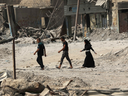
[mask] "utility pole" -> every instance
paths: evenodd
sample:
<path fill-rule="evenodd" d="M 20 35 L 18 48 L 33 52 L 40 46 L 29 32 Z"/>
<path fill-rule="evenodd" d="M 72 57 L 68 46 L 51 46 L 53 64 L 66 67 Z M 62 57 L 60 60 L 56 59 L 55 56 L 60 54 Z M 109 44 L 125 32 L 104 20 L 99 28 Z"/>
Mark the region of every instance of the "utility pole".
<path fill-rule="evenodd" d="M 13 51 L 13 78 L 16 79 L 16 69 L 15 56 L 15 40 L 16 34 L 17 30 L 16 32 L 15 19 L 14 10 L 13 6 L 7 6 L 7 12 L 9 25 L 11 34 L 12 34 L 13 38 L 13 43 L 12 47 Z"/>
<path fill-rule="evenodd" d="M 77 30 L 77 26 L 79 13 L 80 1 L 81 0 L 78 0 L 77 3 L 77 9 L 76 16 L 75 25 L 74 38 L 74 42 L 76 40 Z"/>
<path fill-rule="evenodd" d="M 111 17 L 110 16 L 111 12 L 112 8 L 111 10 L 112 6 L 111 0 L 108 0 L 107 6 L 108 12 L 107 11 L 108 17 L 108 26 L 109 30 L 111 25 L 110 23 L 111 18 L 110 20 Z"/>

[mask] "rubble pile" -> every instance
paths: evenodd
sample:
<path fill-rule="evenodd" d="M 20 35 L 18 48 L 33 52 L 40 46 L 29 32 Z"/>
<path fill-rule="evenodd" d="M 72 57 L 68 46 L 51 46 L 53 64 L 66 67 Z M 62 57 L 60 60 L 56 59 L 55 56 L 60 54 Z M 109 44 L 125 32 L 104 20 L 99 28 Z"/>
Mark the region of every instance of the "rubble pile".
<path fill-rule="evenodd" d="M 115 40 L 124 40 L 128 39 L 128 33 L 127 32 L 123 33 L 118 33 L 117 31 L 106 29 L 95 29 L 94 31 L 93 29 L 93 33 L 92 31 L 89 37 L 92 41 L 103 41 L 108 40 L 106 41 Z"/>
<path fill-rule="evenodd" d="M 9 42 L 13 39 L 10 33 L 10 30 L 8 29 L 7 28 L 4 32 L 0 31 L 0 44 L 2 44 L 8 42 Z"/>
<path fill-rule="evenodd" d="M 61 28 L 62 26 L 59 27 L 53 30 L 46 30 L 37 28 L 29 27 L 25 27 L 19 30 L 18 30 L 17 34 L 16 43 L 24 44 L 28 43 L 32 43 L 30 44 L 35 43 L 36 43 L 36 40 L 34 39 L 40 38 L 45 42 L 43 43 L 48 43 L 56 41 L 54 40 L 60 37 Z M 13 39 L 10 33 L 10 32 L 9 28 L 7 31 L 6 29 L 4 33 L 3 31 L 3 34 L 0 35 L 0 44 L 8 42 L 12 40 Z"/>
<path fill-rule="evenodd" d="M 56 42 L 58 40 L 55 40 L 60 38 L 60 35 L 62 26 L 59 26 L 58 28 L 51 30 L 47 30 L 39 28 L 27 27 L 22 28 L 18 31 L 17 36 L 18 40 L 17 38 L 16 43 L 22 42 L 20 43 L 24 44 L 22 43 L 28 43 L 26 42 L 33 44 L 31 43 L 35 43 L 35 39 L 40 38 L 45 42 L 43 43 L 47 43 L 47 44 L 52 42 Z M 113 30 L 105 29 L 95 29 L 97 30 L 92 30 L 94 31 L 90 33 L 89 38 L 90 40 L 95 41 L 103 41 L 118 40 L 127 40 L 128 38 L 128 34 L 127 32 L 123 33 L 119 33 Z M 0 33 L 0 44 L 8 42 L 12 40 L 11 33 L 10 35 L 10 31 L 11 30 L 7 29 L 4 31 L 6 32 Z M 82 30 L 80 26 L 78 26 L 78 30 L 77 34 L 78 32 L 76 39 L 78 42 L 81 41 L 79 42 L 83 41 L 82 34 L 83 36 L 83 28 Z M 64 35 L 69 43 L 73 42 L 73 37 L 70 37 L 70 38 L 66 35 Z M 71 29 L 74 30 L 74 28 Z M 28 40 L 26 39 L 27 37 L 28 39 Z M 24 38 L 26 40 L 23 40 Z M 22 37 L 23 39 L 21 39 Z M 29 40 L 31 41 L 28 41 Z"/>
<path fill-rule="evenodd" d="M 105 55 L 101 58 L 99 59 L 103 60 L 107 60 L 107 61 L 112 63 L 113 61 L 115 65 L 116 64 L 127 64 L 128 62 L 128 47 L 125 48 L 119 51 L 115 52 L 113 52 L 113 51 Z"/>
<path fill-rule="evenodd" d="M 40 93 L 44 90 L 45 86 L 37 82 L 30 82 L 25 80 L 27 79 L 19 79 L 15 80 L 11 79 L 5 79 L 7 80 L 3 80 L 3 82 L 1 84 L 2 90 L 4 94 L 9 94 L 11 96 L 19 96 L 21 94 L 25 94 L 23 93 L 28 92 L 33 93 L 31 92 L 36 93 Z"/>
<path fill-rule="evenodd" d="M 60 26 L 57 28 L 52 30 L 48 30 L 50 34 L 51 33 L 55 38 L 60 37 L 60 34 L 62 26 Z"/>
<path fill-rule="evenodd" d="M 82 24 L 78 24 L 77 27 L 77 35 L 78 37 L 82 37 L 84 32 L 84 27 L 83 29 Z M 75 26 L 72 26 L 72 36 L 74 34 L 75 30 Z"/>
<path fill-rule="evenodd" d="M 12 79 L 12 72 L 8 72 L 9 78 L 6 79 L 2 81 L 0 88 L 0 96 L 87 96 L 85 95 L 92 96 L 90 95 L 99 96 L 104 96 L 108 95 L 117 96 L 119 94 L 123 94 L 119 96 L 127 96 L 128 92 L 127 94 L 128 90 L 126 89 L 122 89 L 118 88 L 112 89 L 103 90 L 97 89 L 90 89 L 90 85 L 84 82 L 80 79 L 75 77 L 76 78 L 65 78 L 63 77 L 59 79 L 59 78 L 54 79 L 49 77 L 36 75 L 31 73 L 25 73 L 20 71 L 19 70 L 17 74 L 17 78 L 16 80 Z M 23 76 L 24 74 L 24 78 Z"/>
<path fill-rule="evenodd" d="M 40 37 L 44 31 L 38 28 L 29 27 L 25 27 L 21 29 L 18 31 L 17 37 L 21 38 L 24 37 L 31 37 L 35 38 L 35 39 Z"/>
<path fill-rule="evenodd" d="M 1 48 L 0 51 L 0 58 L 2 59 L 7 56 L 11 54 L 13 52 L 7 48 Z"/>
<path fill-rule="evenodd" d="M 31 37 L 22 37 L 24 38 L 19 38 L 15 40 L 15 43 L 18 44 L 35 44 L 36 42 L 36 40 Z"/>
<path fill-rule="evenodd" d="M 17 78 L 16 80 L 12 79 L 12 72 L 9 72 L 8 70 L 8 78 L 2 81 L 1 85 L 0 96 L 2 95 L 3 96 L 50 96 L 54 95 L 63 96 L 77 96 L 82 94 L 84 92 L 79 88 L 86 88 L 83 90 L 89 89 L 90 87 L 90 85 L 86 83 L 81 79 L 74 77 L 76 78 L 65 78 L 63 77 L 55 79 L 49 77 L 36 75 L 32 73 L 27 73 L 19 71 L 17 73 Z M 72 94 L 76 94 L 77 95 L 72 95 Z M 19 78 L 21 79 L 18 79 Z"/>

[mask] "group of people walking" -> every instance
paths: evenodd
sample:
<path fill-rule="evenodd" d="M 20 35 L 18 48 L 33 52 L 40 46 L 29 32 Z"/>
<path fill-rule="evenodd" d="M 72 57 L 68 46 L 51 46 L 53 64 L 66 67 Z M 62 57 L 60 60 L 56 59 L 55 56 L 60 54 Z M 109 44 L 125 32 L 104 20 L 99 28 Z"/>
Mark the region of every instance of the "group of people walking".
<path fill-rule="evenodd" d="M 92 46 L 88 40 L 86 40 L 88 39 L 84 40 L 85 45 L 84 49 L 79 52 L 81 52 L 85 51 L 86 55 L 84 62 L 84 63 L 81 68 L 87 68 L 85 67 L 90 68 L 94 68 L 95 67 L 95 63 L 92 55 L 90 51 L 91 50 L 96 54 L 97 54 L 92 47 Z M 42 43 L 40 38 L 38 38 L 37 41 L 38 45 L 37 49 L 34 54 L 34 56 L 37 52 L 37 61 L 41 68 L 41 70 L 44 70 L 43 59 L 42 61 L 42 56 L 45 56 L 46 58 L 46 50 L 44 44 Z M 68 61 L 70 65 L 69 69 L 72 69 L 73 67 L 72 63 L 69 57 L 69 51 L 68 44 L 63 36 L 62 38 L 61 36 L 61 40 L 63 44 L 63 48 L 59 51 L 58 52 L 59 54 L 62 50 L 63 51 L 60 64 L 58 67 L 55 68 L 60 69 L 62 65 L 64 59 L 65 57 Z"/>

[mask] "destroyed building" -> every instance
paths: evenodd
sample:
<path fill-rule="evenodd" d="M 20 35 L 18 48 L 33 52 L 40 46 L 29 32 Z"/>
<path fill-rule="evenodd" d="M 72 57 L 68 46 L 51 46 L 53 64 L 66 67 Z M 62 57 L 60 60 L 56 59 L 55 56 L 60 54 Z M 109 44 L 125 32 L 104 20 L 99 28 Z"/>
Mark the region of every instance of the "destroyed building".
<path fill-rule="evenodd" d="M 14 5 L 15 15 L 16 21 L 20 27 L 28 27 L 41 28 L 39 27 L 44 28 L 46 28 L 48 24 L 49 20 L 50 17 L 55 6 L 59 9 L 56 10 L 62 11 L 61 12 L 61 14 L 58 14 L 63 16 L 64 15 L 63 8 L 63 3 L 62 1 L 58 1 L 58 5 L 56 5 L 57 1 L 55 0 L 28 0 L 30 1 L 26 0 L 21 0 L 21 2 L 17 3 L 19 5 L 15 5 L 15 3 L 11 5 Z M 2 5 L 3 7 L 4 5 L 4 12 L 3 10 L 2 14 L 6 20 L 7 22 L 6 5 L 7 5 L 9 4 L 5 2 L 1 2 L 6 4 Z M 55 17 L 57 18 L 54 18 L 50 24 L 52 25 L 56 23 L 55 22 L 58 20 L 58 16 Z M 62 21 L 58 23 L 54 26 L 51 28 L 55 28 L 61 25 L 62 25 L 63 21 L 62 19 Z M 57 14 L 58 11 L 55 13 Z M 15 1 L 17 0 L 12 0 Z M 61 2 L 61 6 L 60 4 Z"/>
<path fill-rule="evenodd" d="M 128 32 L 128 21 L 127 23 L 128 17 L 128 0 L 112 0 L 111 6 L 112 8 L 112 29 L 118 30 L 116 31 L 121 33 L 124 32 Z"/>
<path fill-rule="evenodd" d="M 38 27 L 46 28 L 48 24 L 50 17 L 55 6 L 59 9 L 56 9 L 60 11 L 62 11 L 61 14 L 58 15 L 61 15 L 63 16 L 64 15 L 63 10 L 63 2 L 59 0 L 57 3 L 57 0 L 31 0 L 27 1 L 29 0 L 22 0 L 19 5 L 20 5 L 21 8 L 16 8 L 16 19 L 17 23 L 21 26 L 29 27 L 40 28 Z M 57 16 L 56 14 L 56 16 L 53 21 L 54 22 L 49 23 L 52 25 L 56 23 L 55 22 L 59 19 L 57 17 L 59 16 Z M 57 24 L 52 28 L 55 28 L 61 25 L 62 25 L 63 22 L 61 22 Z M 58 12 L 58 11 L 57 10 L 57 14 L 59 13 Z M 56 5 L 57 4 L 59 5 Z M 23 13 L 25 14 L 22 14 Z"/>
<path fill-rule="evenodd" d="M 84 36 L 88 35 L 85 33 L 88 33 L 92 31 L 94 29 L 101 28 L 103 29 L 108 28 L 121 33 L 124 32 L 128 32 L 128 29 L 127 24 L 128 26 L 127 17 L 128 16 L 127 14 L 128 10 L 127 12 L 128 6 L 127 8 L 128 2 L 128 0 L 80 0 L 80 7 L 79 11 L 78 24 L 79 26 L 77 32 L 81 32 Z M 64 14 L 66 18 L 67 29 L 68 29 L 67 33 L 69 36 L 73 34 L 73 27 L 75 23 L 75 19 L 77 7 L 77 0 L 64 0 L 65 4 L 64 9 Z"/>
<path fill-rule="evenodd" d="M 80 32 L 81 30 L 81 34 L 86 35 L 88 29 L 89 32 L 91 29 L 98 28 L 102 28 L 100 27 L 106 28 L 107 26 L 107 10 L 108 6 L 106 0 L 103 2 L 96 1 L 94 0 L 90 2 L 87 0 L 80 0 L 80 6 L 79 13 L 78 24 L 79 24 L 81 28 Z M 66 22 L 69 36 L 70 35 L 73 33 L 71 27 L 74 26 L 75 22 L 75 19 L 77 7 L 77 0 L 65 0 L 64 13 L 64 14 L 66 18 Z"/>
<path fill-rule="evenodd" d="M 61 32 L 65 34 L 66 30 L 68 36 L 72 36 L 74 32 L 74 30 L 77 6 L 77 0 L 28 0 L 1 0 L 0 2 L 0 6 L 5 6 L 9 4 L 15 5 L 14 6 L 15 10 L 15 14 L 16 22 L 22 27 L 28 27 L 41 28 L 53 29 L 58 27 L 61 25 L 62 25 L 67 28 L 65 29 L 61 30 L 65 32 Z M 127 9 L 128 0 L 80 0 L 80 6 L 78 20 L 78 24 L 77 29 L 78 35 L 82 36 L 86 36 L 89 33 L 98 28 L 106 29 L 107 28 L 114 30 L 121 33 L 123 32 L 127 32 L 128 31 L 127 24 Z M 4 12 L 3 9 L 0 11 L 3 11 L 2 16 L 7 20 L 6 8 L 5 8 Z M 0 20 L 1 24 L 4 22 L 5 21 Z M 0 26 L 1 27 L 3 25 L 0 25 Z M 52 11 L 54 10 L 55 12 Z M 56 9 L 55 7 L 56 5 Z"/>

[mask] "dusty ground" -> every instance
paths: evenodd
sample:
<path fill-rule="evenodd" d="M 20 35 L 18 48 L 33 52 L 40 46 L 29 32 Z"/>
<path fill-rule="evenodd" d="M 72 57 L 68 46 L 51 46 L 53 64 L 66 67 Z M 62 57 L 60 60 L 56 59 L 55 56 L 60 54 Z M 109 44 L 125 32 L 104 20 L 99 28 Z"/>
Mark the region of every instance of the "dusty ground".
<path fill-rule="evenodd" d="M 16 44 L 16 60 L 17 72 L 27 72 L 27 76 L 32 73 L 32 74 L 50 77 L 56 79 L 61 77 L 66 78 L 74 78 L 76 77 L 81 79 L 88 84 L 91 89 L 101 89 L 120 88 L 128 88 L 127 86 L 128 80 L 128 66 L 127 62 L 123 62 L 125 58 L 127 52 L 126 50 L 125 54 L 121 54 L 124 57 L 119 57 L 120 53 L 118 57 L 114 57 L 113 55 L 117 52 L 123 49 L 124 51 L 127 46 L 128 41 L 126 40 L 118 40 L 116 41 L 101 41 L 91 42 L 93 46 L 94 50 L 99 54 L 96 55 L 92 52 L 96 64 L 96 68 L 81 69 L 80 67 L 81 67 L 84 61 L 85 56 L 85 52 L 80 53 L 80 50 L 84 48 L 84 44 L 83 42 L 73 43 L 69 43 L 70 52 L 69 50 L 69 52 L 71 60 L 72 58 L 72 63 L 74 67 L 73 69 L 68 69 L 69 65 L 67 61 L 65 59 L 63 64 L 62 69 L 59 70 L 55 68 L 59 63 L 61 56 L 61 52 L 59 55 L 58 51 L 62 48 L 62 43 L 59 43 L 45 44 L 47 52 L 47 57 L 43 57 L 45 67 L 45 71 L 40 70 L 40 68 L 36 61 L 37 56 L 33 54 L 37 47 L 37 44 Z M 5 43 L 7 44 L 0 45 L 0 71 L 3 70 L 12 70 L 12 44 L 10 43 Z"/>

